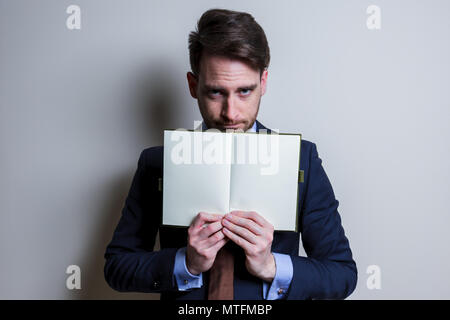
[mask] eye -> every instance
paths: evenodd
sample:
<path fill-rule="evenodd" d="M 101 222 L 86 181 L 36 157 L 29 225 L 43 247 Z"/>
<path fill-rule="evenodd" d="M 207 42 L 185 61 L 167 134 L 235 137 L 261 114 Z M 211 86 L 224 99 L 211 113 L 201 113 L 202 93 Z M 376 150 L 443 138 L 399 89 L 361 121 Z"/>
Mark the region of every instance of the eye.
<path fill-rule="evenodd" d="M 242 89 L 241 92 L 242 95 L 246 96 L 250 94 L 251 93 L 251 89 Z"/>
<path fill-rule="evenodd" d="M 216 96 L 220 95 L 221 92 L 218 90 L 210 90 L 209 94 L 212 96 Z"/>

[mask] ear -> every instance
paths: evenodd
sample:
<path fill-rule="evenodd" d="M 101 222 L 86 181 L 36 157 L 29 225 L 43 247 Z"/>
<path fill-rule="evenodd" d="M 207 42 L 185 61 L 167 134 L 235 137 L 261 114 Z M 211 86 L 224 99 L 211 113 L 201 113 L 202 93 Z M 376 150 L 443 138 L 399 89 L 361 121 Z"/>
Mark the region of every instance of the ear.
<path fill-rule="evenodd" d="M 190 92 L 191 96 L 196 99 L 197 99 L 197 91 L 198 81 L 194 74 L 191 72 L 187 72 L 187 79 Z"/>
<path fill-rule="evenodd" d="M 265 69 L 262 74 L 260 82 L 261 88 L 261 96 L 265 94 L 267 86 L 268 71 L 269 70 Z"/>

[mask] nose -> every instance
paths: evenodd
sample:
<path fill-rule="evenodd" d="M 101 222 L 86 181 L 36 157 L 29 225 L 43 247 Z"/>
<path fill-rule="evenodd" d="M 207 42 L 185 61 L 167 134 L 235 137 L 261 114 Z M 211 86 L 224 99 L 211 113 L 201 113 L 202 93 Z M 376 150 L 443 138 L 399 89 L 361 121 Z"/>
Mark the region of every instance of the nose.
<path fill-rule="evenodd" d="M 230 123 L 234 123 L 237 119 L 238 121 L 238 111 L 235 103 L 233 99 L 233 97 L 228 97 L 224 102 L 222 109 L 221 115 L 225 121 L 225 122 Z"/>

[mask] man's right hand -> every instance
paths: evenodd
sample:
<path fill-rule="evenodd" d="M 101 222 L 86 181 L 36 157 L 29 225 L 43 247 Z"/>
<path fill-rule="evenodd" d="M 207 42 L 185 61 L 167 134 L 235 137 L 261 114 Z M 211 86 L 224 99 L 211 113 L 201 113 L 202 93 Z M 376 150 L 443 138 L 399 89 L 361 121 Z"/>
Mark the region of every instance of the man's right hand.
<path fill-rule="evenodd" d="M 222 231 L 222 221 L 223 215 L 200 212 L 193 221 L 188 230 L 188 241 L 186 253 L 186 263 L 188 270 L 191 274 L 197 275 L 210 269 L 214 262 L 218 251 L 226 244 L 229 239 L 225 237 Z"/>

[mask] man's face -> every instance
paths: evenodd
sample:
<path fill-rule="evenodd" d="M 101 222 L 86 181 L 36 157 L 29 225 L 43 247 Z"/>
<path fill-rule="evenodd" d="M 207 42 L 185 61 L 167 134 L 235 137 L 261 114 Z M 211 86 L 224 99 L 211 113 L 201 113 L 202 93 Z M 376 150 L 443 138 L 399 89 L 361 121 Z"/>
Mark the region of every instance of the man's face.
<path fill-rule="evenodd" d="M 251 128 L 256 119 L 259 108 L 261 97 L 266 91 L 267 73 L 266 69 L 260 78 L 260 71 L 252 69 L 248 64 L 241 61 L 228 58 L 223 56 L 211 55 L 203 53 L 200 64 L 200 73 L 197 79 L 190 71 L 187 75 L 189 87 L 192 97 L 197 99 L 202 117 L 208 128 L 216 128 L 223 131 L 227 129 L 241 129 L 245 131 Z"/>

